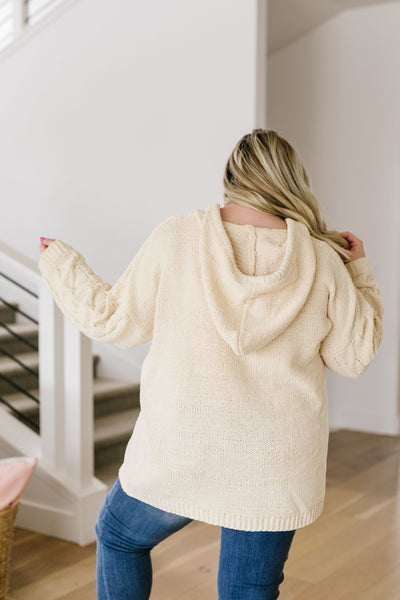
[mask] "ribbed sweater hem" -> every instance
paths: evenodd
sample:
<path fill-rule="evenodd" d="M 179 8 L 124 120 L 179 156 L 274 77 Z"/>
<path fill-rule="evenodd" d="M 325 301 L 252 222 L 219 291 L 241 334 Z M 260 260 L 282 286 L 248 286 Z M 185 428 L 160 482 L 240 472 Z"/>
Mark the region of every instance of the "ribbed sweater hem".
<path fill-rule="evenodd" d="M 129 486 L 120 478 L 121 488 L 129 495 L 156 508 L 188 518 L 204 522 L 211 525 L 222 526 L 226 528 L 249 531 L 285 531 L 297 529 L 304 527 L 312 523 L 319 517 L 322 512 L 324 503 L 324 499 L 322 499 L 309 511 L 288 516 L 256 515 L 250 516 L 233 514 L 223 511 L 213 509 L 209 509 L 196 505 L 185 502 L 163 498 L 162 496 L 141 494 L 133 487 Z"/>
<path fill-rule="evenodd" d="M 344 263 L 348 271 L 352 277 L 364 273 L 374 274 L 371 264 L 368 257 L 364 256 L 353 260 L 347 263 Z"/>

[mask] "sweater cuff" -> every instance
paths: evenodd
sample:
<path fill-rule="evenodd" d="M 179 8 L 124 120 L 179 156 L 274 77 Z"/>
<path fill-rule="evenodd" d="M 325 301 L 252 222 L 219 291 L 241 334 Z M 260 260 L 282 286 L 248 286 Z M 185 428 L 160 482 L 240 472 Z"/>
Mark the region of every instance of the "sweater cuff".
<path fill-rule="evenodd" d="M 373 270 L 368 258 L 364 256 L 344 264 L 352 278 L 360 274 L 365 273 L 372 273 L 373 275 Z"/>
<path fill-rule="evenodd" d="M 41 273 L 46 270 L 59 264 L 63 259 L 66 255 L 70 253 L 71 247 L 63 241 L 57 239 L 51 243 L 41 254 L 38 262 L 38 266 Z"/>

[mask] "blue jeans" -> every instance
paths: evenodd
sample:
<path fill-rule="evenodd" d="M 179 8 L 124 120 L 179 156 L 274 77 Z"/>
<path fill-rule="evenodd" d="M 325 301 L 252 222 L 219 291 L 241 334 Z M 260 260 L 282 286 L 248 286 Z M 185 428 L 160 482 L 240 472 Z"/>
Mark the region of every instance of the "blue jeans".
<path fill-rule="evenodd" d="M 192 519 L 161 510 L 126 494 L 117 479 L 106 499 L 96 523 L 97 545 L 97 588 L 98 600 L 149 600 L 152 584 L 152 567 L 150 552 L 157 544 L 192 521 Z M 283 569 L 296 530 L 282 531 L 245 531 L 221 527 L 221 538 L 218 577 L 218 600 L 276 600 L 280 594 L 279 587 L 284 578 Z"/>

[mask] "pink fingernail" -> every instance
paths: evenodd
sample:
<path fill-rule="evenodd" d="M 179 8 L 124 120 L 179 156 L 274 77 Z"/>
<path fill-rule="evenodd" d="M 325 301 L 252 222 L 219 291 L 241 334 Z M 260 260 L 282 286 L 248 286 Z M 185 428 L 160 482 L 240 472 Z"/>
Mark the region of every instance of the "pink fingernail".
<path fill-rule="evenodd" d="M 40 240 L 44 240 L 45 238 L 44 237 L 40 237 Z"/>

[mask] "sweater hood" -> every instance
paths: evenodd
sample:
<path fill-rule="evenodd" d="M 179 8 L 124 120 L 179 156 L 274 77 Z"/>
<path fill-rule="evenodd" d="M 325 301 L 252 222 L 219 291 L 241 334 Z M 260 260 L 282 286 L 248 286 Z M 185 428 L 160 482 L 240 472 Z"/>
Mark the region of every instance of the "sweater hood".
<path fill-rule="evenodd" d="M 199 241 L 199 251 L 201 278 L 211 317 L 218 333 L 232 349 L 236 355 L 244 355 L 261 349 L 271 342 L 291 324 L 303 307 L 310 292 L 314 279 L 316 268 L 316 259 L 313 242 L 308 229 L 302 222 L 286 217 L 287 235 L 282 247 L 280 264 L 277 269 L 266 275 L 249 275 L 242 272 L 237 265 L 231 241 L 225 229 L 221 216 L 219 203 L 214 203 L 204 209 L 198 209 L 194 212 L 200 228 Z M 257 249 L 253 250 L 255 262 Z M 253 231 L 257 229 L 249 226 Z"/>

